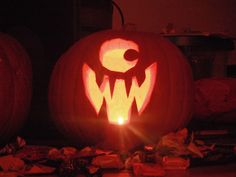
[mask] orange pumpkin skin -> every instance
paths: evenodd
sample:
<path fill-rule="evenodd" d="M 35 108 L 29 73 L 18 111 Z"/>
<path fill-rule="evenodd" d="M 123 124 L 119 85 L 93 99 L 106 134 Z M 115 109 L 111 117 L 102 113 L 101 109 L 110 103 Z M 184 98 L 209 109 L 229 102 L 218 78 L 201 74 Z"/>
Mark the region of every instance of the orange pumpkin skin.
<path fill-rule="evenodd" d="M 1 144 L 9 140 L 12 136 L 16 134 L 23 124 L 27 116 L 28 111 L 30 106 L 32 88 L 31 83 L 32 77 L 31 64 L 28 56 L 26 52 L 20 44 L 12 37 L 6 34 L 0 33 L 0 138 Z"/>
<path fill-rule="evenodd" d="M 113 149 L 117 149 L 124 148 L 131 149 L 143 143 L 155 143 L 163 134 L 177 129 L 186 126 L 192 114 L 193 100 L 193 81 L 190 67 L 186 60 L 178 49 L 170 42 L 156 34 L 133 32 L 109 30 L 95 33 L 77 42 L 60 58 L 55 67 L 51 79 L 49 89 L 49 105 L 52 117 L 55 123 L 62 132 L 78 145 L 95 145 L 102 144 L 104 148 Z M 93 101 L 89 100 L 85 90 L 87 89 L 84 77 L 84 68 L 85 64 L 95 73 L 97 86 L 101 89 L 104 79 L 104 75 L 108 76 L 110 84 L 110 90 L 114 90 L 115 82 L 119 79 L 125 81 L 127 95 L 129 95 L 131 82 L 134 75 L 137 79 L 140 86 L 145 80 L 145 69 L 153 63 L 156 63 L 156 73 L 155 82 L 149 99 L 141 113 L 137 107 L 136 101 L 133 100 L 131 107 L 131 114 L 129 123 L 124 125 L 109 124 L 108 119 L 108 108 L 110 103 L 104 97 L 101 105 L 96 109 L 94 108 Z M 122 45 L 126 46 L 126 41 L 134 42 L 138 46 L 139 50 L 137 56 L 131 54 L 131 59 L 138 58 L 137 63 L 129 67 L 128 71 L 122 72 L 114 71 L 112 67 L 105 67 L 101 61 L 101 54 L 102 46 L 106 46 L 108 51 L 113 49 L 116 41 Z M 132 48 L 127 44 L 127 50 Z"/>

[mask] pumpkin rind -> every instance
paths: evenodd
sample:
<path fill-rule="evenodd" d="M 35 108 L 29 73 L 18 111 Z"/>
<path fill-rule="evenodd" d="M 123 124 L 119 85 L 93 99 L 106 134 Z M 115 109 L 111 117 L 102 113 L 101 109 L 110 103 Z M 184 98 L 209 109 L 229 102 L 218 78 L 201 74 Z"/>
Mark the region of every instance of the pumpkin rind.
<path fill-rule="evenodd" d="M 131 32 L 107 30 L 95 33 L 77 42 L 60 58 L 55 67 L 51 78 L 49 90 L 49 104 L 53 120 L 60 130 L 72 140 L 81 145 L 95 145 L 103 143 L 107 148 L 116 149 L 124 145 L 129 149 L 134 147 L 142 143 L 151 143 L 156 142 L 161 135 L 185 126 L 191 117 L 192 113 L 193 99 L 193 81 L 190 67 L 180 51 L 171 43 L 158 35 L 149 33 Z M 142 80 L 143 76 L 139 74 L 153 62 L 157 62 L 157 73 L 155 86 L 149 103 L 141 115 L 137 114 L 135 103 L 133 103 L 131 121 L 128 125 L 121 126 L 109 124 L 106 115 L 106 105 L 104 102 L 98 116 L 85 94 L 82 75 L 82 67 L 84 63 L 88 64 L 96 73 L 96 80 L 99 86 L 104 75 L 108 73 L 111 78 L 116 79 L 116 72 L 113 76 L 111 72 L 105 71 L 99 62 L 99 49 L 103 42 L 118 38 L 136 42 L 140 46 L 139 63 L 128 74 L 124 76 L 126 82 L 129 82 L 128 78 L 133 74 Z"/>
<path fill-rule="evenodd" d="M 25 120 L 30 106 L 32 87 L 31 83 L 32 77 L 31 64 L 28 56 L 26 52 L 19 42 L 18 42 L 12 37 L 6 34 L 0 33 L 0 139 L 1 143 L 8 140 L 19 131 Z"/>

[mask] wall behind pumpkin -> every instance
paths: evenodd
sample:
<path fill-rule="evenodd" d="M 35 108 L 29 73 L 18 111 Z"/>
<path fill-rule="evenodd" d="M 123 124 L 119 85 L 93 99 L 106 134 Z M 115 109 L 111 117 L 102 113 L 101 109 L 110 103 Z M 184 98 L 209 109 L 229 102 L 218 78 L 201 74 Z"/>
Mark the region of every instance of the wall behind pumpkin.
<path fill-rule="evenodd" d="M 30 56 L 33 70 L 33 94 L 31 103 L 31 107 L 28 118 L 21 132 L 18 132 L 20 136 L 33 141 L 40 139 L 53 139 L 61 136 L 58 132 L 50 118 L 50 115 L 48 107 L 48 86 L 50 79 L 51 73 L 56 62 L 59 58 L 74 42 L 82 37 L 99 30 L 111 28 L 112 20 L 112 7 L 111 0 L 60 0 L 54 1 L 42 0 L 38 1 L 26 0 L 11 0 L 7 1 L 0 1 L 0 32 L 8 33 L 16 38 L 25 48 Z"/>
<path fill-rule="evenodd" d="M 137 30 L 141 31 L 145 31 L 158 33 L 162 32 L 162 29 L 165 28 L 168 23 L 173 23 L 176 33 L 181 33 L 186 30 L 189 30 L 214 33 L 225 33 L 231 36 L 236 37 L 236 12 L 235 14 L 236 0 L 200 0 L 196 1 L 184 0 L 129 0 L 114 0 L 121 8 L 125 18 L 125 23 L 130 23 L 134 24 Z M 117 10 L 114 10 L 113 15 L 113 29 L 119 29 L 121 25 L 120 17 Z M 232 52 L 228 61 L 229 64 L 236 64 L 236 52 Z"/>

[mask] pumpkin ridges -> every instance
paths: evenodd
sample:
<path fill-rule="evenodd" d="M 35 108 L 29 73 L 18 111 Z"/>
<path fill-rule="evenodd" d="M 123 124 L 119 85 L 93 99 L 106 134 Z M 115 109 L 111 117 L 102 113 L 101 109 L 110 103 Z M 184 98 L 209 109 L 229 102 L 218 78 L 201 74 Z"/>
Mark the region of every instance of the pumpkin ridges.
<path fill-rule="evenodd" d="M 3 125 L 6 132 L 1 132 L 2 138 L 1 136 L 1 140 L 7 139 L 11 136 L 18 130 L 25 119 L 28 110 L 30 105 L 31 93 L 31 67 L 28 55 L 21 45 L 13 38 L 5 34 L 0 33 L 0 40 L 1 52 L 5 54 L 5 60 L 8 64 L 10 72 L 11 72 L 10 76 L 12 81 L 11 92 L 12 97 L 8 98 L 9 105 L 11 101 L 11 107 L 7 117 L 1 117 L 6 120 L 6 125 Z M 5 109 L 6 106 L 0 108 L 1 109 Z M 8 82 L 10 81 L 5 81 Z"/>
<path fill-rule="evenodd" d="M 53 104 L 50 104 L 49 105 L 51 109 L 49 110 L 57 110 L 55 111 L 51 111 L 52 116 L 58 115 L 56 116 L 61 116 L 62 118 L 58 120 L 62 126 L 62 130 L 66 133 L 68 132 L 67 129 L 64 128 L 64 124 L 63 117 L 70 117 L 70 115 L 66 115 L 67 109 L 67 105 L 64 99 L 63 93 L 62 93 L 59 91 L 64 89 L 63 88 L 68 86 L 67 84 L 63 84 L 63 82 L 58 82 L 61 80 L 57 79 L 57 77 L 60 78 L 64 75 L 65 66 L 64 65 L 64 60 L 63 58 L 65 54 L 61 57 L 61 59 L 56 65 L 52 75 L 51 82 L 53 82 L 53 85 L 57 88 L 54 92 L 51 88 L 50 86 L 49 91 L 49 100 L 52 100 Z M 64 111 L 61 109 L 55 109 L 55 107 L 64 107 L 66 111 Z M 66 77 L 62 79 L 65 80 L 65 81 L 72 78 L 67 77 L 69 76 L 67 75 L 64 76 Z M 52 106 L 53 105 L 53 108 L 51 108 Z M 50 96 L 53 95 L 52 97 Z M 54 76 L 58 76 L 56 77 Z"/>
<path fill-rule="evenodd" d="M 62 61 L 58 61 L 60 62 L 57 62 L 55 67 L 58 69 L 54 69 L 52 74 L 51 81 L 49 81 L 54 83 L 52 84 L 54 84 L 56 88 L 58 88 L 57 90 L 53 91 L 49 88 L 49 94 L 50 96 L 53 95 L 53 97 L 49 97 L 49 100 L 52 100 L 53 102 L 54 107 L 60 107 L 58 106 L 61 102 L 60 92 L 59 94 L 57 91 L 58 90 L 60 90 L 61 86 L 59 82 L 58 81 L 55 76 L 58 75 L 59 75 L 58 77 L 60 76 L 60 72 L 59 72 L 60 70 Z M 57 112 L 53 111 L 51 111 L 52 116 L 54 117 L 56 114 L 57 116 Z M 49 104 L 50 111 L 51 110 L 56 110 L 51 107 L 52 105 L 53 104 Z M 59 119 L 59 121 L 61 120 L 63 119 Z M 62 81 L 61 84 L 63 84 Z M 61 123 L 62 125 L 64 124 L 62 123 Z"/>
<path fill-rule="evenodd" d="M 184 97 L 179 97 L 177 92 L 183 92 L 184 87 L 183 86 L 182 84 L 185 82 L 181 83 L 180 84 L 180 80 L 177 78 L 183 77 L 182 58 L 183 57 L 178 57 L 177 54 L 178 51 L 175 52 L 175 57 L 172 57 L 171 53 L 176 50 L 176 48 L 166 42 L 162 42 L 162 47 L 161 45 L 162 50 L 166 55 L 165 59 L 166 58 L 170 58 L 168 66 L 170 75 L 169 85 L 170 89 L 169 102 L 169 107 L 168 105 L 169 110 L 173 110 L 172 111 L 168 111 L 167 115 L 165 116 L 175 118 L 175 116 L 180 118 L 178 119 L 181 120 L 185 121 L 181 115 L 183 106 L 181 106 L 182 102 L 184 99 Z M 173 121 L 168 123 L 170 127 L 171 125 L 172 127 L 172 129 L 181 128 L 180 126 L 183 125 L 179 122 L 175 122 Z M 172 52 L 168 52 L 171 51 L 173 51 Z"/>
<path fill-rule="evenodd" d="M 160 90 L 159 95 L 160 93 L 159 97 L 163 101 L 157 101 L 157 109 L 161 109 L 160 111 L 160 115 L 157 116 L 160 117 L 161 117 L 161 125 L 160 129 L 165 127 L 169 124 L 169 120 L 168 118 L 170 113 L 169 108 L 170 108 L 172 92 L 171 91 L 171 80 L 170 69 L 169 65 L 171 64 L 168 57 L 167 56 L 168 52 L 165 51 L 162 43 L 160 38 L 156 40 L 158 40 L 157 48 L 164 52 L 161 53 L 160 59 L 161 58 L 166 58 L 166 60 L 161 60 L 158 66 L 159 70 L 158 74 L 157 75 L 157 90 Z M 162 98 L 164 98 L 166 99 L 162 99 Z M 163 132 L 163 130 L 160 131 Z M 165 77 L 162 76 L 164 75 Z M 164 79 L 162 80 L 159 79 Z M 164 67 L 164 71 L 163 69 Z"/>
<path fill-rule="evenodd" d="M 88 139 L 91 139 L 96 133 L 97 129 L 95 126 L 92 130 L 88 130 L 91 129 L 85 125 L 94 124 L 93 120 L 91 123 L 91 119 L 90 115 L 85 115 L 88 117 L 85 117 L 81 118 L 78 122 L 77 117 L 76 117 L 72 115 L 72 119 L 75 123 L 74 125 L 75 129 L 75 132 L 79 133 L 81 137 L 88 137 L 85 139 L 82 138 L 83 143 L 90 144 L 91 142 L 89 143 Z M 81 101 L 79 100 L 81 95 L 81 93 L 79 93 L 77 95 L 75 90 L 80 89 L 80 92 L 84 89 L 84 86 L 80 84 L 80 85 L 75 82 L 74 85 L 74 92 L 75 96 L 72 95 L 74 103 L 74 105 L 73 110 L 75 114 L 73 115 L 79 115 L 79 112 L 82 111 L 86 111 L 81 109 L 84 108 L 84 106 L 80 109 Z M 81 48 L 79 55 L 78 56 L 77 51 L 74 55 L 77 57 L 81 56 L 82 57 L 87 57 L 86 54 L 86 53 L 89 49 L 91 41 L 87 40 L 84 40 L 82 45 L 80 42 Z M 80 61 L 74 69 L 74 70 L 76 73 L 79 69 L 80 73 L 75 77 L 76 82 L 81 80 L 82 71 L 81 73 L 80 68 L 82 64 Z M 76 123 L 81 124 L 83 125 L 80 125 L 84 128 L 78 128 L 78 126 Z M 97 46 L 96 42 L 93 41 L 93 45 Z M 92 53 L 93 53 L 93 51 L 89 51 Z M 92 142 L 95 143 L 96 140 Z"/>
<path fill-rule="evenodd" d="M 4 60 L 6 64 L 5 68 L 6 67 L 8 67 L 9 73 L 9 78 L 7 82 L 10 81 L 10 88 L 8 89 L 12 90 L 8 93 L 10 94 L 9 97 L 11 98 L 10 100 L 8 99 L 9 111 L 7 115 L 7 117 L 5 117 L 5 124 L 4 122 L 3 127 L 4 133 L 2 134 L 11 134 L 11 130 L 10 127 L 15 125 L 11 125 L 12 119 L 13 110 L 15 102 L 15 96 L 14 91 L 15 93 L 15 87 L 13 74 L 14 74 L 12 70 L 11 65 L 9 58 L 10 57 L 12 57 L 7 53 L 12 52 L 8 50 L 8 46 L 5 45 L 9 42 L 6 40 L 6 36 L 1 36 L 1 40 L 0 44 L 2 52 L 4 53 Z M 14 127 L 11 129 L 14 130 Z M 7 84 L 6 82 L 4 85 Z M 4 108 L 5 110 L 5 105 Z"/>
<path fill-rule="evenodd" d="M 141 70 L 149 62 L 153 59 L 157 61 L 158 69 L 156 85 L 149 106 L 143 113 L 142 117 L 137 117 L 131 125 L 136 127 L 138 132 L 143 133 L 146 137 L 150 137 L 151 140 L 156 140 L 160 134 L 177 128 L 183 124 L 189 117 L 184 117 L 181 111 L 191 112 L 190 107 L 183 108 L 184 105 L 178 105 L 177 101 L 185 100 L 186 96 L 190 96 L 189 92 L 180 94 L 176 93 L 176 87 L 178 90 L 185 89 L 184 83 L 189 81 L 182 78 L 183 74 L 182 67 L 184 70 L 186 66 L 180 67 L 183 62 L 178 60 L 182 58 L 176 56 L 176 50 L 168 51 L 172 49 L 171 44 L 159 38 L 154 38 L 146 34 L 140 34 L 141 36 L 131 33 L 106 31 L 106 32 L 97 33 L 86 38 L 80 43 L 75 44 L 69 51 L 60 58 L 60 65 L 56 65 L 55 70 L 53 73 L 52 80 L 50 84 L 50 88 L 49 103 L 53 113 L 54 121 L 62 131 L 67 131 L 69 136 L 76 139 L 79 142 L 88 142 L 83 140 L 84 136 L 90 143 L 94 143 L 100 140 L 100 137 L 96 137 L 96 130 L 98 130 L 97 134 L 109 130 L 114 126 L 107 125 L 99 127 L 101 123 L 107 123 L 106 119 L 103 120 L 104 112 L 106 108 L 104 102 L 98 118 L 91 104 L 83 92 L 84 86 L 83 87 L 81 68 L 84 62 L 87 64 L 99 74 L 103 73 L 102 68 L 96 66 L 98 57 L 98 50 L 103 41 L 114 38 L 122 38 L 136 42 L 139 45 L 143 47 L 143 51 L 142 56 L 145 61 L 143 62 L 144 66 L 140 66 Z M 99 125 L 98 127 L 89 122 L 92 120 Z M 113 135 L 111 132 L 110 138 L 111 142 L 114 141 Z M 54 98 L 57 96 L 61 96 L 61 94 L 66 94 L 61 98 Z M 184 120 L 183 121 L 175 122 L 179 118 Z M 62 83 L 70 77 L 69 81 Z M 177 57 L 172 62 L 172 57 Z M 157 114 L 152 111 L 157 109 Z M 170 84 L 176 84 L 174 83 L 180 84 L 176 86 Z M 95 119 L 89 119 L 92 115 Z M 58 114 L 60 110 L 63 114 Z M 126 131 L 131 134 L 130 130 Z M 160 130 L 156 130 L 157 126 Z M 159 121 L 156 117 L 161 119 Z M 115 129 L 113 133 L 116 133 Z M 174 72 L 171 71 L 173 68 Z M 59 103 L 54 103 L 58 101 Z"/>
<path fill-rule="evenodd" d="M 30 67 L 26 68 L 27 67 L 24 67 L 29 65 L 24 62 L 28 60 L 30 60 L 29 59 L 23 48 L 13 39 L 10 38 L 6 40 L 11 40 L 11 44 L 9 45 L 5 48 L 6 52 L 9 56 L 8 56 L 13 72 L 12 70 L 12 75 L 14 82 L 14 87 L 13 85 L 14 91 L 14 99 L 13 103 L 14 103 L 11 117 L 14 118 L 15 116 L 22 117 L 23 120 L 25 115 L 29 107 L 30 100 L 31 94 L 31 89 L 26 90 L 27 87 L 28 89 L 29 83 L 26 83 L 32 78 L 27 78 L 27 76 L 31 77 L 31 73 L 29 74 L 30 73 L 24 75 L 22 72 L 25 71 L 30 71 Z M 24 96 L 20 93 L 25 92 L 30 95 L 28 96 L 30 97 Z M 19 125 L 15 125 L 17 126 L 15 127 L 10 126 L 14 131 L 16 127 L 19 127 Z M 22 59 L 19 61 L 18 57 Z M 26 75 L 26 79 L 24 78 Z M 14 62 L 10 62 L 13 61 L 14 59 Z M 21 55 L 18 54 L 20 53 Z"/>
<path fill-rule="evenodd" d="M 156 119 L 152 118 L 152 125 L 149 125 L 150 127 L 153 126 L 153 130 L 150 130 L 151 133 L 150 133 L 153 137 L 153 141 L 156 141 L 159 136 L 166 132 L 165 127 L 169 127 L 171 122 L 170 123 L 169 117 L 172 117 L 170 116 L 170 112 L 171 96 L 172 98 L 171 92 L 171 88 L 172 88 L 170 84 L 172 84 L 171 79 L 170 71 L 170 67 L 171 63 L 169 62 L 170 58 L 165 50 L 163 50 L 163 42 L 161 38 L 157 38 L 156 41 L 156 45 L 154 42 L 147 48 L 151 51 L 147 53 L 149 53 L 153 54 L 153 49 L 155 52 L 155 46 L 163 52 L 159 52 L 157 60 L 158 70 L 157 76 L 156 91 L 153 95 L 157 94 L 156 95 L 157 99 L 155 106 L 158 111 L 154 114 L 155 116 L 159 118 L 160 119 Z M 158 129 L 155 124 L 159 124 Z M 165 60 L 160 59 L 165 57 Z M 148 40 L 147 45 L 146 43 L 147 46 L 149 41 Z M 155 121 L 157 122 L 159 123 L 155 123 Z M 150 128 L 146 129 L 149 130 Z M 164 75 L 165 77 L 162 76 Z"/>
<path fill-rule="evenodd" d="M 50 87 L 51 93 L 49 96 L 50 102 L 57 102 L 54 105 L 50 104 L 51 106 L 51 110 L 59 110 L 63 108 L 65 110 L 64 112 L 67 112 L 67 110 L 71 108 L 70 106 L 71 105 L 66 103 L 69 101 L 63 100 L 61 99 L 63 98 L 57 98 L 61 100 L 55 101 L 55 99 L 57 99 L 53 92 L 54 88 L 58 88 L 58 90 L 68 90 L 68 95 L 68 96 L 73 98 L 72 99 L 78 98 L 76 96 L 74 97 L 73 95 L 74 93 L 75 92 L 70 90 L 71 87 L 75 87 L 77 86 L 63 85 L 58 85 L 60 84 L 59 79 L 66 80 L 67 80 L 70 75 L 74 76 L 74 75 L 70 73 L 76 71 L 76 69 L 71 69 L 69 65 L 73 65 L 71 67 L 75 68 L 75 66 L 74 65 L 70 63 L 70 56 L 68 53 L 70 52 L 67 52 L 61 57 L 59 62 L 56 66 L 51 81 L 53 82 L 49 85 L 53 85 L 53 88 L 52 86 Z M 80 127 L 76 126 L 76 124 L 74 123 L 71 124 L 72 127 L 71 127 L 75 133 L 78 133 L 80 131 Z M 72 115 L 76 115 L 76 113 L 73 113 L 68 115 L 67 115 L 71 120 L 72 122 L 79 122 L 75 119 L 77 118 L 72 116 Z M 57 112 L 54 112 L 53 114 L 57 116 L 61 116 L 62 116 L 62 118 L 64 113 L 62 111 L 61 115 Z M 67 130 L 63 125 L 62 127 L 63 131 L 67 131 Z M 82 51 L 86 51 L 86 47 L 83 47 Z M 73 45 L 70 49 L 70 51 L 73 51 Z M 63 124 L 63 120 L 61 119 L 58 120 L 62 122 L 62 126 Z M 60 108 L 58 109 L 52 109 L 56 107 Z M 80 133 L 81 137 L 83 137 L 82 133 Z M 88 42 L 86 45 L 84 44 L 85 46 L 89 44 Z M 80 87 L 83 87 L 81 84 Z M 71 78 L 69 79 L 73 79 L 75 78 Z M 68 132 L 68 134 L 72 134 L 70 133 Z M 53 77 L 56 76 L 57 74 L 57 77 Z M 69 94 L 72 95 L 70 96 L 69 96 Z M 59 83 L 54 83 L 57 82 Z M 69 62 L 68 60 L 69 58 Z M 73 111 L 74 112 L 74 108 Z"/>
<path fill-rule="evenodd" d="M 187 60 L 180 51 L 178 52 L 176 52 L 176 58 L 180 64 L 179 65 L 179 71 L 175 71 L 174 75 L 176 74 L 180 74 L 180 75 L 183 79 L 184 82 L 180 83 L 181 88 L 180 91 L 183 92 L 185 97 L 183 98 L 179 101 L 179 105 L 182 105 L 180 110 L 180 117 L 184 117 L 187 119 L 185 120 L 181 118 L 178 120 L 180 120 L 179 125 L 177 125 L 178 128 L 180 124 L 181 126 L 186 125 L 186 121 L 187 123 L 191 118 L 193 98 L 193 84 L 192 73 L 190 67 L 190 66 L 187 61 Z M 174 49 L 175 48 L 171 49 L 174 50 Z M 173 66 L 175 66 L 174 64 Z M 167 50 L 167 47 L 166 48 Z"/>
<path fill-rule="evenodd" d="M 0 116 L 1 120 L 0 129 L 0 135 L 3 135 L 7 133 L 5 133 L 8 129 L 9 121 L 8 117 L 11 112 L 12 104 L 12 100 L 9 104 L 8 98 L 11 98 L 12 96 L 12 80 L 11 73 L 9 65 L 6 61 L 6 60 L 5 56 L 1 56 L 0 76 L 0 83 L 1 81 L 0 88 L 0 99 L 1 97 L 0 103 L 0 107 L 5 109 L 3 109 L 0 113 L 2 115 Z M 0 49 L 1 51 L 1 46 Z M 4 78 L 1 78 L 2 77 Z"/>
<path fill-rule="evenodd" d="M 16 64 L 18 64 L 18 66 L 15 72 L 15 76 L 19 81 L 19 83 L 21 83 L 23 82 L 27 84 L 21 86 L 22 91 L 26 89 L 27 89 L 27 92 L 29 95 L 27 102 L 29 103 L 30 102 L 31 94 L 31 84 L 32 76 L 31 63 L 29 58 L 26 52 L 22 46 L 16 41 L 15 42 L 13 46 L 12 44 L 13 49 L 17 50 L 16 51 L 15 56 L 14 56 L 16 61 L 21 54 L 21 58 L 24 58 Z M 19 93 L 18 91 L 17 93 Z"/>
<path fill-rule="evenodd" d="M 190 119 L 191 117 L 190 115 L 186 116 L 185 113 L 187 113 L 191 112 L 191 106 L 187 105 L 192 101 L 186 100 L 186 96 L 191 98 L 193 94 L 188 94 L 189 92 L 192 88 L 192 84 L 190 81 L 191 72 L 190 70 L 186 71 L 186 68 L 190 68 L 191 67 L 186 65 L 186 61 L 183 60 L 183 56 L 180 51 L 176 51 L 178 50 L 172 45 L 174 44 L 167 44 L 171 42 L 168 41 L 160 43 L 161 47 L 165 54 L 167 55 L 166 58 L 170 58 L 169 69 L 175 72 L 171 72 L 170 78 L 177 81 L 175 85 L 172 81 L 169 82 L 173 85 L 172 86 L 170 85 L 172 92 L 176 92 L 177 88 L 179 89 L 178 90 L 186 94 L 181 94 L 185 96 L 179 98 L 178 93 L 170 96 L 170 103 L 175 102 L 175 97 L 180 101 L 177 101 L 179 105 L 175 105 L 173 105 L 173 108 L 169 107 L 167 108 L 174 111 L 169 111 L 169 116 L 175 119 L 174 115 L 175 116 L 179 117 L 180 122 L 173 122 L 172 124 L 174 129 L 179 128 L 182 126 L 186 125 L 186 121 Z M 185 81 L 181 83 L 177 80 L 179 79 L 174 79 L 174 77 L 182 77 L 186 78 L 182 80 Z M 175 52 L 175 56 L 170 55 L 174 50 Z M 182 103 L 184 100 L 187 104 Z M 188 92 L 185 92 L 185 90 L 188 90 Z M 177 106 L 180 107 L 177 109 Z M 175 111 L 173 110 L 177 110 L 177 111 Z"/>

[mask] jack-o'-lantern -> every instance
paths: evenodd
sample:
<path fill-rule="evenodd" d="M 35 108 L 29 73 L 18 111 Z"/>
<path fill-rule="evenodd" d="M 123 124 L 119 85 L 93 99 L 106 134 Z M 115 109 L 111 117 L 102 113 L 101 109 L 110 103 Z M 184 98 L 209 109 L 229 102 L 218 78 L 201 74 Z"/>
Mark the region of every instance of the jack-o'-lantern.
<path fill-rule="evenodd" d="M 60 58 L 55 67 L 51 78 L 49 94 L 49 106 L 55 123 L 66 135 L 79 144 L 95 145 L 102 144 L 108 148 L 116 149 L 121 147 L 130 149 L 142 143 L 154 143 L 164 133 L 183 127 L 191 117 L 193 101 L 193 82 L 190 68 L 186 60 L 178 49 L 168 41 L 158 35 L 146 33 L 108 30 L 93 34 L 77 42 Z"/>
<path fill-rule="evenodd" d="M 28 111 L 30 106 L 31 96 L 31 90 L 32 88 L 31 83 L 32 77 L 31 64 L 28 56 L 24 48 L 12 37 L 6 34 L 0 33 L 0 143 L 6 142 L 16 134 L 19 130 L 23 124 L 27 116 Z"/>

